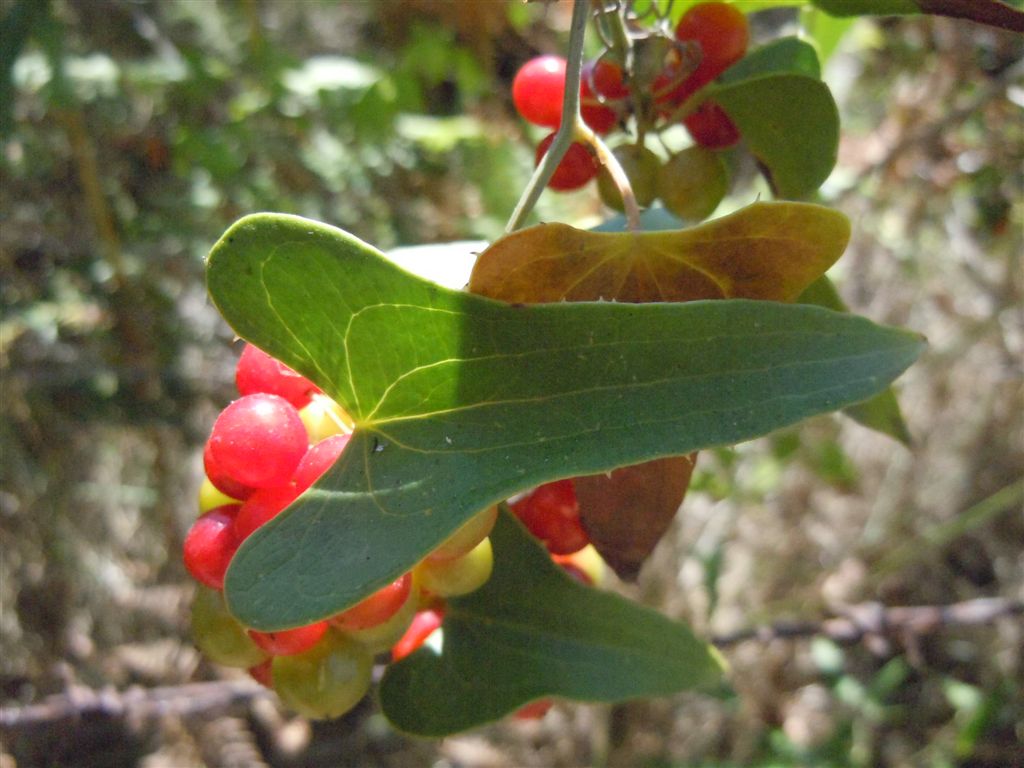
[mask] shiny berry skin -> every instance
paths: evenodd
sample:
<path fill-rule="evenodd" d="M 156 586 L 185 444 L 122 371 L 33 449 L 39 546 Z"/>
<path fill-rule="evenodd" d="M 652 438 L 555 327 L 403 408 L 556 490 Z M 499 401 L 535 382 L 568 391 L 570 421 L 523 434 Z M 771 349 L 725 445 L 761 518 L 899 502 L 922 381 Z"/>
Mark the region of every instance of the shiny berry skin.
<path fill-rule="evenodd" d="M 259 490 L 255 493 L 241 505 L 234 522 L 234 532 L 239 542 L 243 541 L 257 529 L 273 518 L 298 497 L 299 492 L 294 485 L 289 483 L 283 486 Z"/>
<path fill-rule="evenodd" d="M 239 398 L 225 408 L 214 423 L 208 444 L 212 460 L 225 476 L 238 483 L 257 488 L 264 488 L 282 485 L 288 481 L 306 452 L 308 445 L 307 433 L 296 408 L 282 397 L 268 394 L 253 394 Z M 222 488 L 228 495 L 235 496 L 229 490 Z"/>
<path fill-rule="evenodd" d="M 694 41 L 700 45 L 702 55 L 699 65 L 687 81 L 695 90 L 712 81 L 744 56 L 749 42 L 749 29 L 746 16 L 733 5 L 719 2 L 698 3 L 686 11 L 680 19 L 675 30 L 675 38 L 681 42 Z"/>
<path fill-rule="evenodd" d="M 291 629 L 272 632 L 263 632 L 255 630 L 249 630 L 249 634 L 255 643 L 266 652 L 274 656 L 282 656 L 302 653 L 312 648 L 322 639 L 328 628 L 327 622 L 321 621 L 312 624 Z"/>
<path fill-rule="evenodd" d="M 331 624 L 344 631 L 357 631 L 377 626 L 387 621 L 403 607 L 412 595 L 412 575 L 410 571 L 379 590 L 352 607 L 330 619 Z"/>
<path fill-rule="evenodd" d="M 695 142 L 700 146 L 711 149 L 723 149 L 731 147 L 738 143 L 740 139 L 740 132 L 727 114 L 720 106 L 711 101 L 704 101 L 695 112 L 684 118 L 683 122 Z"/>
<path fill-rule="evenodd" d="M 275 690 L 284 703 L 304 716 L 319 719 L 340 717 L 358 704 L 371 686 L 373 660 L 369 651 L 359 643 L 333 631 L 320 643 L 304 653 L 274 658 L 272 665 L 272 677 Z"/>
<path fill-rule="evenodd" d="M 541 485 L 527 496 L 509 505 L 511 509 L 534 536 L 542 541 L 552 554 L 569 554 L 580 550 L 589 543 L 589 537 L 582 526 L 574 486 L 570 478 Z"/>
<path fill-rule="evenodd" d="M 250 676 L 257 682 L 267 688 L 273 688 L 272 663 L 274 658 L 270 657 L 261 663 L 251 667 L 247 670 Z"/>
<path fill-rule="evenodd" d="M 223 589 L 224 576 L 239 543 L 234 531 L 234 520 L 240 505 L 235 504 L 222 506 L 205 513 L 194 522 L 186 536 L 183 547 L 183 560 L 188 571 L 199 583 L 214 589 Z"/>
<path fill-rule="evenodd" d="M 489 538 L 485 538 L 471 550 L 458 558 L 446 560 L 434 560 L 426 559 L 416 566 L 414 570 L 416 581 L 424 593 L 444 598 L 463 596 L 476 590 L 488 581 L 493 570 L 493 550 Z"/>
<path fill-rule="evenodd" d="M 192 604 L 191 623 L 192 635 L 197 647 L 205 657 L 216 664 L 241 668 L 252 667 L 268 659 L 268 654 L 257 646 L 240 623 L 228 611 L 221 591 L 203 586 L 198 586 Z"/>
<path fill-rule="evenodd" d="M 600 96 L 607 102 L 621 101 L 629 96 L 629 91 L 624 82 L 622 69 L 614 63 L 602 59 L 584 63 L 581 73 L 580 91 L 581 99 L 580 114 L 585 123 L 597 133 L 604 134 L 614 128 L 618 121 L 618 113 L 606 103 L 601 103 Z"/>
<path fill-rule="evenodd" d="M 392 648 L 392 660 L 396 662 L 411 654 L 422 646 L 429 636 L 443 625 L 444 608 L 436 608 L 418 612 L 404 635 Z"/>
<path fill-rule="evenodd" d="M 527 121 L 539 126 L 557 128 L 561 120 L 565 84 L 566 60 L 557 56 L 547 55 L 531 59 L 520 68 L 513 81 L 512 88 L 513 101 L 518 112 Z"/>
<path fill-rule="evenodd" d="M 301 408 L 310 402 L 312 395 L 322 391 L 308 379 L 253 345 L 246 344 L 236 368 L 236 387 L 242 396 L 259 393 L 275 394 L 287 400 L 297 408 Z"/>
<path fill-rule="evenodd" d="M 728 171 L 719 153 L 700 146 L 694 146 L 683 150 L 675 155 L 660 169 L 658 177 L 658 195 L 667 210 L 682 219 L 690 221 L 700 221 L 710 215 L 717 207 L 728 191 Z"/>
<path fill-rule="evenodd" d="M 350 434 L 339 434 L 328 437 L 309 448 L 299 464 L 292 479 L 295 486 L 299 492 L 304 491 L 316 482 L 337 460 L 350 439 Z"/>
<path fill-rule="evenodd" d="M 555 702 L 551 699 L 540 699 L 524 706 L 517 710 L 512 715 L 513 719 L 524 721 L 541 719 L 551 708 Z"/>
<path fill-rule="evenodd" d="M 229 497 L 240 501 L 246 499 L 255 492 L 255 488 L 239 482 L 228 476 L 213 457 L 209 441 L 204 448 L 203 459 L 204 470 L 208 480 L 219 491 Z"/>
<path fill-rule="evenodd" d="M 557 191 L 568 191 L 580 188 L 596 176 L 598 171 L 598 165 L 595 159 L 581 143 L 574 142 L 570 146 L 548 183 L 548 187 Z M 535 159 L 536 164 L 540 163 L 554 139 L 554 134 L 550 134 L 541 141 L 537 148 Z"/>

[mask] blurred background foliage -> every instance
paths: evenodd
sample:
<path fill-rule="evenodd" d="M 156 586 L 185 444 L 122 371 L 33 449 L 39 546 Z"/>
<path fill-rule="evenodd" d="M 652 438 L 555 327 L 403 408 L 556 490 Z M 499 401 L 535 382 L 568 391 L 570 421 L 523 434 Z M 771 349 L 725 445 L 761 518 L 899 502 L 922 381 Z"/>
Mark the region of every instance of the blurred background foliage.
<path fill-rule="evenodd" d="M 0 678 L 5 713 L 17 712 L 51 694 L 171 686 L 224 676 L 197 656 L 186 635 L 190 586 L 178 556 L 201 476 L 198 454 L 216 412 L 229 400 L 236 347 L 204 295 L 202 257 L 237 216 L 259 210 L 285 211 L 329 221 L 381 247 L 497 237 L 531 170 L 533 140 L 511 110 L 508 85 L 519 64 L 540 52 L 561 52 L 567 20 L 565 3 L 303 0 L 0 0 L 0 131 L 0 255 L 2 414 L 0 425 Z M 734 449 L 704 453 L 683 513 L 629 593 L 709 634 L 785 619 L 819 619 L 857 603 L 921 604 L 1024 595 L 1024 70 L 1022 37 L 973 25 L 918 17 L 821 28 L 823 37 L 845 33 L 826 71 L 844 115 L 840 164 L 821 197 L 853 218 L 854 242 L 833 275 L 854 311 L 927 334 L 931 350 L 901 381 L 901 400 L 914 441 L 911 449 L 832 416 Z M 1024 628 L 1010 617 L 988 627 L 952 628 L 841 647 L 823 639 L 740 643 L 727 649 L 739 698 L 725 702 L 688 696 L 609 707 L 560 706 L 540 722 L 501 725 L 439 743 L 411 741 L 388 729 L 369 701 L 336 723 L 309 725 L 261 697 L 174 714 L 106 711 L 0 723 L 0 765 L 149 766 L 740 766 L 1007 766 L 1024 764 Z M 545 195 L 534 218 L 595 224 L 603 214 L 590 189 L 567 196 Z M 794 26 L 798 12 L 782 6 L 757 16 L 755 32 L 765 40 Z M 730 204 L 749 202 L 757 192 L 741 182 Z"/>

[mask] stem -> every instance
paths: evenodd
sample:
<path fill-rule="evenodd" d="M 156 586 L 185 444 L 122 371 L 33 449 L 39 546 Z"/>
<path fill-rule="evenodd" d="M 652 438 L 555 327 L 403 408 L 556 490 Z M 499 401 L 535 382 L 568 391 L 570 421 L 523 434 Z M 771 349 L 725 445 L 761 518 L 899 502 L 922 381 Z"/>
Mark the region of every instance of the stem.
<path fill-rule="evenodd" d="M 579 110 L 580 102 L 580 75 L 583 57 L 583 45 L 589 11 L 589 0 L 574 0 L 570 31 L 564 96 L 561 123 L 547 152 L 533 173 L 505 229 L 509 233 L 519 228 L 532 210 L 548 182 L 575 138 L 578 128 L 582 123 Z"/>
<path fill-rule="evenodd" d="M 640 213 L 638 204 L 627 175 L 615 156 L 602 139 L 587 126 L 582 121 L 577 130 L 577 139 L 588 143 L 594 151 L 599 161 L 609 173 L 621 196 L 627 221 L 627 230 L 632 231 L 640 230 Z"/>

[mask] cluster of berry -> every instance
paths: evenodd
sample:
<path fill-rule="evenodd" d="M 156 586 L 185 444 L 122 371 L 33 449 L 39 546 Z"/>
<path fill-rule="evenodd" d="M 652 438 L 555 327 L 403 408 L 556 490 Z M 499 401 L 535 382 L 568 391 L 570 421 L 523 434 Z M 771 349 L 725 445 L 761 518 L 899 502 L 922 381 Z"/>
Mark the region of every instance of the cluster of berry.
<path fill-rule="evenodd" d="M 605 135 L 631 117 L 636 120 L 638 141 L 620 145 L 614 153 L 630 181 L 639 206 L 647 206 L 660 198 L 668 209 L 687 219 L 702 219 L 712 211 L 728 188 L 725 167 L 713 151 L 734 146 L 740 139 L 739 132 L 723 109 L 709 99 L 681 119 L 696 145 L 674 155 L 665 162 L 642 142 L 644 135 L 666 129 L 678 121 L 676 114 L 686 101 L 745 55 L 749 38 L 747 17 L 733 6 L 720 2 L 705 2 L 691 7 L 680 19 L 667 46 L 646 46 L 660 57 L 657 69 L 636 65 L 628 74 L 616 60 L 612 49 L 596 60 L 585 63 L 580 76 L 581 119 L 597 134 Z M 515 106 L 521 117 L 538 126 L 556 128 L 560 125 L 567 62 L 558 56 L 541 56 L 524 64 L 513 81 L 512 93 Z M 580 188 L 598 175 L 601 199 L 611 207 L 622 210 L 623 204 L 617 187 L 586 144 L 573 142 L 548 185 L 559 192 Z M 536 149 L 536 163 L 540 162 L 555 137 L 553 132 L 544 138 Z"/>
<path fill-rule="evenodd" d="M 271 633 L 247 629 L 230 614 L 223 593 L 225 573 L 236 550 L 249 535 L 288 506 L 338 459 L 349 440 L 353 424 L 347 413 L 310 381 L 252 345 L 247 345 L 236 368 L 236 385 L 241 396 L 226 407 L 215 422 L 204 451 L 205 478 L 199 494 L 200 515 L 185 537 L 183 557 L 187 569 L 200 584 L 193 606 L 192 623 L 196 645 L 212 662 L 247 669 L 260 683 L 273 688 L 294 710 L 311 717 L 337 717 L 352 708 L 369 689 L 374 655 L 389 652 L 395 661 L 415 651 L 442 623 L 445 599 L 470 593 L 488 581 L 494 563 L 489 536 L 498 515 L 497 507 L 489 508 L 469 520 L 410 571 L 343 613 L 309 625 Z M 570 480 L 543 486 L 514 504 L 517 513 L 558 559 L 579 552 L 563 566 L 578 578 L 592 584 L 603 565 L 595 553 L 581 552 L 589 542 L 581 525 Z"/>

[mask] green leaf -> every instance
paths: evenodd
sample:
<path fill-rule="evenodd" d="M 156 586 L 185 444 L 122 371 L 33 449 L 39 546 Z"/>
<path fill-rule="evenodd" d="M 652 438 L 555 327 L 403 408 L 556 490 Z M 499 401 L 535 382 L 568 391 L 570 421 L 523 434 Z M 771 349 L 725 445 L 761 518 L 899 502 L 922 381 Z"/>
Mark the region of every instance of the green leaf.
<path fill-rule="evenodd" d="M 226 593 L 231 611 L 248 627 L 271 630 L 301 625 L 341 611 L 403 573 L 473 514 L 526 488 L 561 477 L 581 475 L 752 438 L 810 416 L 866 399 L 886 386 L 916 358 L 923 343 L 916 335 L 814 307 L 742 300 L 636 305 L 607 302 L 515 306 L 437 286 L 400 270 L 370 246 L 337 229 L 298 217 L 261 213 L 241 220 L 228 230 L 208 257 L 208 286 L 213 301 L 238 334 L 315 381 L 353 415 L 357 428 L 344 454 L 316 486 L 242 544 L 228 571 Z"/>
<path fill-rule="evenodd" d="M 892 386 L 863 402 L 846 407 L 841 412 L 866 427 L 891 437 L 909 448 L 912 444 L 913 440 L 902 414 L 898 400 Z M 848 308 L 839 295 L 834 285 L 827 276 L 822 276 L 808 287 L 799 298 L 799 302 L 823 307 L 840 312 L 847 312 Z"/>
<path fill-rule="evenodd" d="M 736 125 L 750 150 L 763 165 L 775 193 L 782 198 L 799 198 L 816 190 L 831 173 L 837 158 L 839 131 L 838 110 L 828 87 L 815 77 L 795 74 L 772 74 L 732 83 L 716 83 L 701 92 L 715 101 L 725 110 Z"/>
<path fill-rule="evenodd" d="M 833 16 L 813 6 L 805 6 L 800 13 L 800 24 L 805 33 L 812 39 L 820 60 L 824 62 L 828 62 L 856 20 L 852 17 L 841 18 Z"/>
<path fill-rule="evenodd" d="M 820 79 L 821 71 L 817 53 L 812 45 L 795 37 L 788 37 L 779 39 L 752 51 L 722 74 L 717 83 L 733 83 L 768 74 L 800 74 Z"/>
<path fill-rule="evenodd" d="M 616 594 L 582 586 L 556 567 L 541 547 L 506 510 L 491 535 L 495 556 L 494 573 L 481 590 L 448 603 L 443 626 L 443 645 L 439 652 L 426 646 L 404 660 L 388 668 L 379 687 L 383 712 L 398 729 L 419 736 L 437 737 L 461 731 L 502 718 L 528 702 L 551 696 L 587 701 L 615 701 L 629 698 L 666 695 L 694 688 L 709 688 L 721 682 L 721 658 L 684 626 Z"/>

